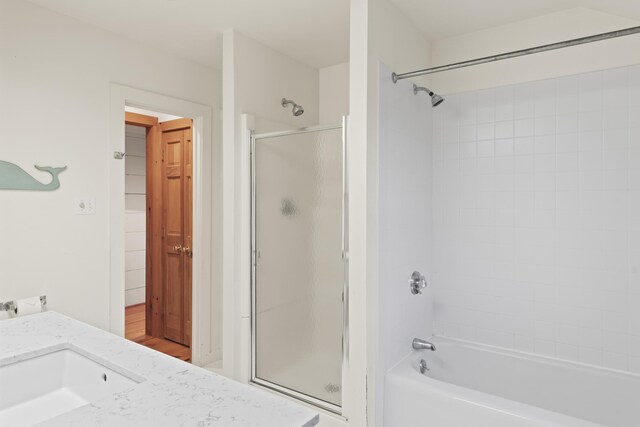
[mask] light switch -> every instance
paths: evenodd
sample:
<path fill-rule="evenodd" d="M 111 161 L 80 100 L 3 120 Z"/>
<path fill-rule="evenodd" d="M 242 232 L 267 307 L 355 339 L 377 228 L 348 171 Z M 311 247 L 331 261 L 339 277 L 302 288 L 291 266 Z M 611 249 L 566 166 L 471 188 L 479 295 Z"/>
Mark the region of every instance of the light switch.
<path fill-rule="evenodd" d="M 94 198 L 83 197 L 81 198 L 79 197 L 74 200 L 74 209 L 76 215 L 93 215 L 96 213 L 95 202 Z"/>

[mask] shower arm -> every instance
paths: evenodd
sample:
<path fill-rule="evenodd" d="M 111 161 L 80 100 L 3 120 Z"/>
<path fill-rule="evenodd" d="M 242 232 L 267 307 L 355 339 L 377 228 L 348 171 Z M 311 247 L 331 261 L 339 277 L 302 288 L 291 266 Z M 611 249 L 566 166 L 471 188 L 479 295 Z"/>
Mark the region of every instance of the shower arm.
<path fill-rule="evenodd" d="M 435 93 L 425 87 L 421 87 L 414 84 L 413 87 L 413 91 L 415 96 L 419 91 L 423 91 L 426 92 L 429 96 L 433 96 L 434 94 Z"/>

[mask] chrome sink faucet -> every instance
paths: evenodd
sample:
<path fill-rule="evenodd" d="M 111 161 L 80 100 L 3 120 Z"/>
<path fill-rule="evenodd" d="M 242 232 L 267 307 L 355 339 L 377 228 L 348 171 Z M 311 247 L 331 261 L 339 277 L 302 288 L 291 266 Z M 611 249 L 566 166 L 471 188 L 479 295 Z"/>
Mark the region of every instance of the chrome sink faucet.
<path fill-rule="evenodd" d="M 435 345 L 425 340 L 420 339 L 418 338 L 414 338 L 412 344 L 413 349 L 418 350 L 425 350 L 436 351 L 436 349 Z"/>

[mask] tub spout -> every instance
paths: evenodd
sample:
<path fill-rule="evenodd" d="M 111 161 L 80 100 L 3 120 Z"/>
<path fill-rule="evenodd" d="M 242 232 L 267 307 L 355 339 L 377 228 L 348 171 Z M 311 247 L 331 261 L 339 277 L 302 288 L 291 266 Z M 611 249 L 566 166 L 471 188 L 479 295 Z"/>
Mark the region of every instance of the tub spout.
<path fill-rule="evenodd" d="M 413 349 L 418 350 L 425 350 L 436 351 L 436 349 L 435 345 L 427 341 L 418 338 L 414 338 L 412 344 Z"/>

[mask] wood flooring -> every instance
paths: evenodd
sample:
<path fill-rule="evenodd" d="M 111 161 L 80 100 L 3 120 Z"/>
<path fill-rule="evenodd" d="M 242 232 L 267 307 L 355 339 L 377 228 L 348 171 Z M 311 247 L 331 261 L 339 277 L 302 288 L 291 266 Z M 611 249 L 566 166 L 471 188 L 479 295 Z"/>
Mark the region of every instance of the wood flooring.
<path fill-rule="evenodd" d="M 145 334 L 145 304 L 139 304 L 125 308 L 125 338 L 168 355 L 172 356 L 187 362 L 191 362 L 191 349 L 188 347 L 163 338 L 152 337 Z"/>

